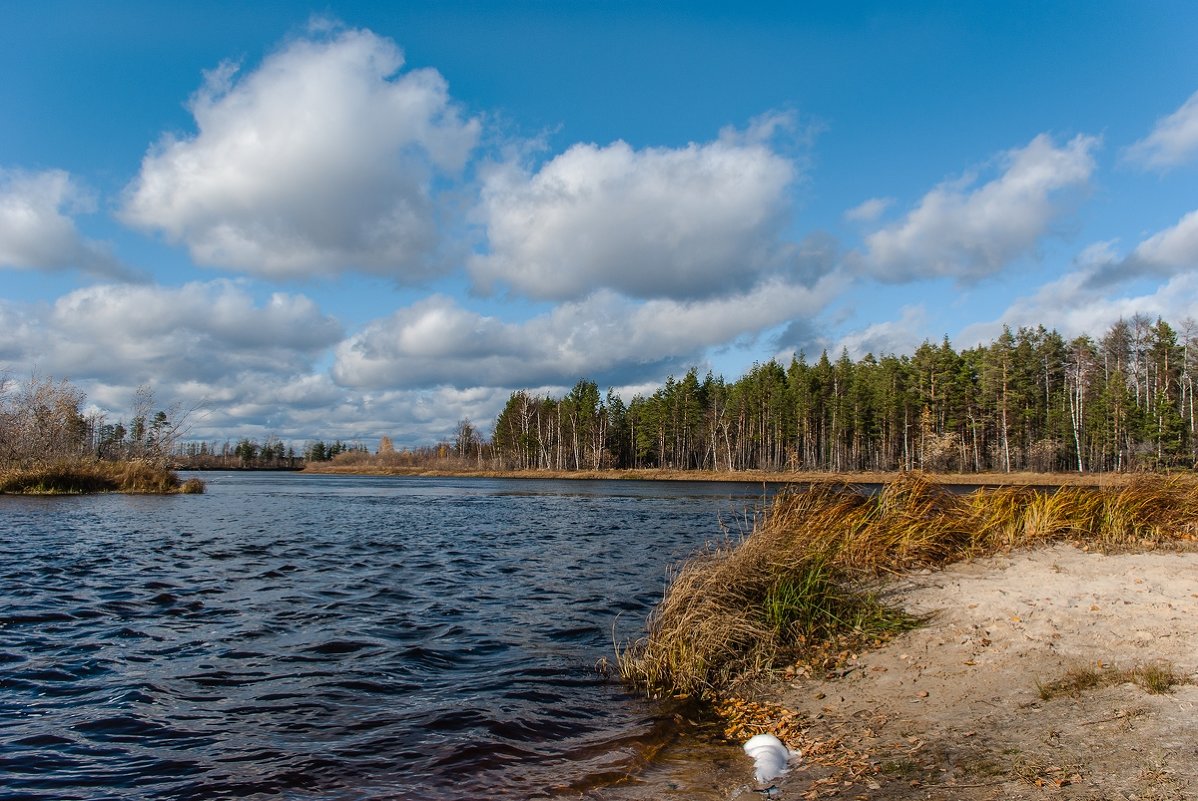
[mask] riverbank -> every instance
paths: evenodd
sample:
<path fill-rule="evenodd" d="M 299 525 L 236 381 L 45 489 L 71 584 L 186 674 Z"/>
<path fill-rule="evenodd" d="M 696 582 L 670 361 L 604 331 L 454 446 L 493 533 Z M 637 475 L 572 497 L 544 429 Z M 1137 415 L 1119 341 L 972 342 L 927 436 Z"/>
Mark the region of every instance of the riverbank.
<path fill-rule="evenodd" d="M 624 680 L 658 698 L 681 693 L 707 700 L 719 713 L 731 743 L 769 730 L 806 754 L 803 767 L 778 785 L 797 788 L 804 798 L 951 799 L 1016 798 L 1020 781 L 1033 788 L 1078 786 L 1087 776 L 1119 776 L 1120 787 L 1134 787 L 1146 753 L 1135 744 L 1145 717 L 1158 716 L 1162 733 L 1177 723 L 1167 700 L 1143 700 L 1133 694 L 1180 692 L 1185 709 L 1198 699 L 1184 694 L 1198 674 L 1192 647 L 1198 628 L 1198 557 L 1195 550 L 1198 486 L 1191 481 L 1146 479 L 1099 490 L 999 488 L 958 495 L 921 476 L 910 476 L 871 498 L 826 487 L 777 497 L 746 539 L 707 550 L 675 570 L 665 598 L 649 618 L 646 635 L 618 654 Z M 748 762 L 732 759 L 702 782 L 723 797 L 747 781 Z M 1188 788 L 1182 753 L 1198 740 L 1152 752 L 1161 776 Z M 1089 726 L 1108 740 L 1130 732 L 1123 754 L 1084 750 Z M 1112 734 L 1102 727 L 1126 726 Z"/>
<path fill-rule="evenodd" d="M 320 463 L 307 465 L 301 472 L 320 474 L 362 475 L 408 477 L 449 477 L 519 479 L 684 481 L 836 485 L 853 484 L 889 484 L 908 474 L 903 472 L 737 471 L 713 471 L 650 469 L 557 471 L 543 470 L 499 470 L 444 467 L 420 467 L 361 464 L 343 465 L 332 463 Z M 1030 486 L 1034 487 L 1085 486 L 1099 487 L 1122 486 L 1144 475 L 1128 473 L 1048 473 L 1014 472 L 1010 473 L 957 473 L 933 474 L 936 483 L 960 486 Z"/>
<path fill-rule="evenodd" d="M 1198 730 L 1192 725 L 1198 705 L 1198 553 L 1161 550 L 1105 555 L 1062 544 L 956 564 L 899 579 L 886 589 L 885 600 L 929 619 L 926 625 L 896 638 L 882 648 L 851 656 L 834 677 L 818 678 L 796 674 L 763 690 L 759 699 L 777 704 L 772 710 L 807 755 L 799 767 L 777 782 L 785 797 L 870 799 L 874 801 L 1040 799 L 1047 792 L 1060 799 L 1189 799 L 1198 791 L 1193 755 L 1198 749 Z M 715 780 L 730 796 L 749 776 L 748 765 L 731 762 Z"/>
<path fill-rule="evenodd" d="M 822 665 L 839 650 L 881 644 L 916 623 L 907 614 L 881 601 L 872 585 L 883 578 L 921 569 L 934 569 L 967 559 L 1065 541 L 1108 552 L 1161 546 L 1193 536 L 1198 515 L 1198 484 L 1191 480 L 1142 478 L 1120 486 L 1096 488 L 1072 487 L 1043 490 L 1027 487 L 981 488 L 962 495 L 922 474 L 906 474 L 870 496 L 846 486 L 815 486 L 776 495 L 756 520 L 748 537 L 716 543 L 675 569 L 664 597 L 648 619 L 645 636 L 621 649 L 616 657 L 623 680 L 654 698 L 685 695 L 716 703 L 790 659 Z"/>

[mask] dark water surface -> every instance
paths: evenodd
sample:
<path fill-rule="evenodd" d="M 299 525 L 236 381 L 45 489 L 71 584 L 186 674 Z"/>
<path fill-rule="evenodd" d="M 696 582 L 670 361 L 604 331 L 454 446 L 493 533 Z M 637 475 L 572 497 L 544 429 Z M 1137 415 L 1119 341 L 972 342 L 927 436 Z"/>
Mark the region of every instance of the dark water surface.
<path fill-rule="evenodd" d="M 576 795 L 638 769 L 672 728 L 659 709 L 628 696 L 593 670 L 597 660 L 612 653 L 612 640 L 633 636 L 662 592 L 667 565 L 721 535 L 719 522 L 740 519 L 761 495 L 761 486 L 737 484 L 371 478 L 258 473 L 208 475 L 205 496 L 36 498 L 0 497 L 0 799 L 201 799 L 269 797 L 295 799 L 506 799 Z"/>

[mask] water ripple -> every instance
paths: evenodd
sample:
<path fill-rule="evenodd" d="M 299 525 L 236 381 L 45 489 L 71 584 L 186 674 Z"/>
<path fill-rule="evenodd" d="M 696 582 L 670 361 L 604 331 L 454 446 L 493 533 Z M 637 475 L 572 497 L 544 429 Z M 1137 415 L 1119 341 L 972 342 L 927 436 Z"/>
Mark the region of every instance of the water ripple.
<path fill-rule="evenodd" d="M 653 485 L 634 482 L 517 482 L 217 474 L 205 496 L 0 499 L 0 799 L 283 799 L 532 798 L 625 777 L 663 728 L 659 713 L 593 672 L 594 661 L 611 651 L 612 638 L 632 635 L 662 590 L 667 564 L 701 545 L 717 528 L 717 514 L 752 503 L 752 492 L 733 485 Z"/>

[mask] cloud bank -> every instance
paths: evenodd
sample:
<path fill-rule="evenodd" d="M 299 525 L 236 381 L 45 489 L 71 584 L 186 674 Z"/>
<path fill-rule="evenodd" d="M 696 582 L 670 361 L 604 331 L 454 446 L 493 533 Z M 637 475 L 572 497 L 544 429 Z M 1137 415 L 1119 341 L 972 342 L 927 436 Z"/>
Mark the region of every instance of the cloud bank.
<path fill-rule="evenodd" d="M 657 379 L 703 360 L 706 349 L 744 337 L 752 337 L 795 316 L 815 316 L 840 287 L 831 276 L 810 289 L 774 278 L 748 292 L 691 302 L 664 298 L 639 303 L 608 290 L 595 293 L 583 300 L 564 302 L 547 313 L 515 324 L 466 310 L 449 297 L 434 296 L 372 323 L 338 346 L 332 376 L 346 387 L 377 389 L 400 386 L 521 387 L 570 384 L 585 376 L 605 384 L 622 385 Z"/>
<path fill-rule="evenodd" d="M 142 383 L 216 386 L 236 383 L 239 375 L 286 376 L 312 371 L 314 358 L 343 338 L 342 327 L 304 296 L 275 293 L 259 304 L 242 288 L 230 281 L 215 281 L 172 288 L 144 285 L 98 285 L 71 291 L 47 307 L 8 307 L 9 324 L 0 336 L 0 351 L 19 352 L 46 374 L 89 378 L 117 385 L 134 386 Z"/>

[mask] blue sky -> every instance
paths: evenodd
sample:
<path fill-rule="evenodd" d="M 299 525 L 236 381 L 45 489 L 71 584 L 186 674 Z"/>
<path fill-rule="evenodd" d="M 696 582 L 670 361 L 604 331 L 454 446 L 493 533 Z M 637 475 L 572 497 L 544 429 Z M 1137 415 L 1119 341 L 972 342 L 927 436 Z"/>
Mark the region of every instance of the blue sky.
<path fill-rule="evenodd" d="M 126 414 L 137 386 L 150 383 L 161 403 L 195 407 L 193 438 L 358 439 L 372 446 L 383 433 L 408 446 L 438 441 L 466 416 L 487 429 L 513 389 L 559 393 L 584 376 L 631 396 L 695 365 L 736 379 L 754 361 L 831 351 L 902 353 L 947 334 L 959 348 L 990 340 L 1007 323 L 1098 335 L 1122 315 L 1198 318 L 1198 10 L 1190 3 L 468 3 L 0 2 L 0 367 L 18 378 L 34 372 L 73 380 L 113 419 Z"/>

